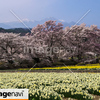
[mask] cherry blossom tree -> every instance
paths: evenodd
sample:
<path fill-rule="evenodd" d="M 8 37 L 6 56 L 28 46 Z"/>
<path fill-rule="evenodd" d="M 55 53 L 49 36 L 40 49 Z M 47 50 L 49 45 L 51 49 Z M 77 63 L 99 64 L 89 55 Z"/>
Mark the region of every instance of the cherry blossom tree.
<path fill-rule="evenodd" d="M 9 63 L 13 63 L 13 60 L 17 58 L 17 56 L 18 58 L 21 52 L 22 54 L 22 47 L 21 38 L 19 34 L 9 33 L 0 33 L 0 52 L 1 54 L 0 59 L 2 59 L 9 62 Z"/>
<path fill-rule="evenodd" d="M 99 49 L 100 39 L 99 40 L 100 36 L 100 29 L 99 29 L 94 25 L 93 25 L 90 27 L 86 27 L 85 24 L 80 24 L 82 25 L 75 25 L 70 28 L 68 26 L 65 30 L 65 36 L 66 36 L 64 40 L 65 40 L 66 44 L 67 42 L 69 46 L 69 49 L 70 53 L 69 54 L 73 60 L 73 57 L 77 57 L 78 58 L 78 62 L 82 61 L 84 57 L 87 52 L 92 52 L 92 53 L 100 55 Z"/>
<path fill-rule="evenodd" d="M 48 20 L 50 21 L 46 21 L 43 25 L 38 25 L 32 29 L 31 34 L 32 37 L 33 35 L 32 39 L 33 37 L 34 41 L 41 41 L 43 47 L 43 45 L 45 45 L 47 50 L 45 53 L 46 53 L 45 55 L 44 53 L 45 57 L 46 57 L 53 63 L 54 59 L 58 59 L 58 54 L 53 52 L 53 49 L 57 47 L 59 50 L 60 46 L 60 45 L 58 41 L 62 41 L 63 31 L 63 25 L 60 23 L 56 24 L 56 21 L 54 21 Z M 50 53 L 47 57 L 46 55 L 47 53 Z"/>

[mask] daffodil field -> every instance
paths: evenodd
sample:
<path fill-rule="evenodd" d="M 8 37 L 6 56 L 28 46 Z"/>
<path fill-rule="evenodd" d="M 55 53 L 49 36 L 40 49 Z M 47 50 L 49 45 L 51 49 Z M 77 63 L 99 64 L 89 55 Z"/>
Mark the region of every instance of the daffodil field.
<path fill-rule="evenodd" d="M 25 88 L 29 89 L 29 100 L 63 100 L 63 98 L 74 98 L 80 100 L 93 100 L 94 96 L 92 95 L 100 95 L 100 73 L 52 73 L 54 72 L 48 73 L 37 73 L 39 72 L 31 73 L 27 73 L 25 76 L 25 73 L 15 72 L 17 73 L 0 73 L 0 89 L 4 89 L 21 88 Z"/>

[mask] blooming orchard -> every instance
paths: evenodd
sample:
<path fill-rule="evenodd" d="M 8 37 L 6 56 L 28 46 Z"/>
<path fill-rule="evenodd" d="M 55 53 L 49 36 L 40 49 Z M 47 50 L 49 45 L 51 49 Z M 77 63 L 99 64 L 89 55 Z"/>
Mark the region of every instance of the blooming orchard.
<path fill-rule="evenodd" d="M 84 63 L 99 63 L 100 61 L 100 29 L 97 28 L 97 26 L 93 25 L 89 27 L 85 26 L 85 24 L 77 25 L 75 25 L 71 27 L 67 27 L 64 29 L 63 30 L 63 25 L 60 23 L 56 24 L 56 21 L 51 21 L 51 20 L 46 22 L 42 25 L 38 25 L 32 29 L 31 34 L 26 34 L 26 36 L 20 36 L 19 34 L 7 33 L 0 33 L 0 60 L 5 60 L 11 63 L 12 62 L 20 60 L 18 59 L 28 60 L 36 62 L 38 62 L 34 60 L 36 60 L 37 58 L 40 63 L 40 67 L 41 65 L 46 66 L 51 66 L 56 62 L 63 60 L 68 61 L 75 62 L 75 64 L 83 62 Z M 69 65 L 69 63 L 66 64 Z M 26 52 L 27 51 L 29 52 Z"/>

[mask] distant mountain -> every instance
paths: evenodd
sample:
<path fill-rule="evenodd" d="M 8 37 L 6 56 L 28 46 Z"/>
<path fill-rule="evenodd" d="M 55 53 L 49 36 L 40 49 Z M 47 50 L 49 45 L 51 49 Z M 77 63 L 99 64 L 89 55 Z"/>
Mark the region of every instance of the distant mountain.
<path fill-rule="evenodd" d="M 68 23 L 62 20 L 58 20 L 59 19 L 53 18 L 53 17 L 45 18 L 46 19 L 40 20 L 40 21 L 30 21 L 30 20 L 23 20 L 23 23 L 19 22 L 19 21 L 14 21 L 14 22 L 5 22 L 5 23 L 0 23 L 0 27 L 5 28 L 5 29 L 10 29 L 10 28 L 28 28 L 26 27 L 27 25 L 29 28 L 32 28 L 38 25 L 38 24 L 43 24 L 45 21 L 48 21 L 48 20 L 56 20 L 58 24 L 58 22 L 61 22 L 62 23 L 64 28 L 67 27 L 68 25 L 69 27 L 75 24 L 75 22 L 70 22 L 70 23 Z M 25 24 L 24 26 L 23 23 Z M 25 25 L 26 25 L 26 26 Z"/>
<path fill-rule="evenodd" d="M 11 27 L 5 23 L 0 23 L 0 27 L 2 28 L 9 29 Z"/>

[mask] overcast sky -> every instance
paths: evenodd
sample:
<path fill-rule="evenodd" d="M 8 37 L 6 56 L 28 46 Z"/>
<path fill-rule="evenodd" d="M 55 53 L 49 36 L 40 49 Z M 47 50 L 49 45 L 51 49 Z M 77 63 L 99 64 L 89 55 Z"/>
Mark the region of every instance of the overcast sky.
<path fill-rule="evenodd" d="M 76 22 L 90 9 L 91 10 L 80 22 L 80 23 L 84 23 L 83 22 L 89 25 L 94 24 L 100 26 L 100 0 L 0 0 L 0 23 L 2 22 L 13 21 L 17 21 L 17 19 L 10 11 L 10 10 L 14 11 L 14 13 L 22 19 L 27 20 L 40 20 L 48 17 L 52 17 L 69 22 L 73 21 Z"/>

